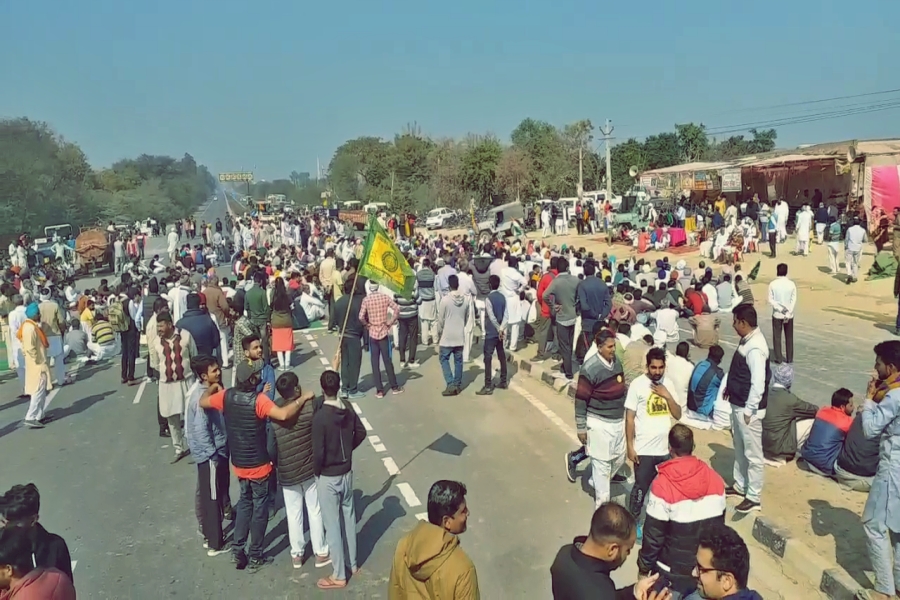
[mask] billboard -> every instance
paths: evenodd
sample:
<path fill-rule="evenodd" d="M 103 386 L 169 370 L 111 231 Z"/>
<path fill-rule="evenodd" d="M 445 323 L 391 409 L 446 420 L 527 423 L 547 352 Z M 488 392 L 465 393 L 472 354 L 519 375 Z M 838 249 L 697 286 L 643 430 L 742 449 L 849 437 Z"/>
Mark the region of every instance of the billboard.
<path fill-rule="evenodd" d="M 735 169 L 724 169 L 720 171 L 722 182 L 722 192 L 742 192 L 741 168 L 737 168 Z"/>
<path fill-rule="evenodd" d="M 247 172 L 228 172 L 224 173 L 220 173 L 218 177 L 220 182 L 248 182 L 253 180 L 253 173 Z"/>

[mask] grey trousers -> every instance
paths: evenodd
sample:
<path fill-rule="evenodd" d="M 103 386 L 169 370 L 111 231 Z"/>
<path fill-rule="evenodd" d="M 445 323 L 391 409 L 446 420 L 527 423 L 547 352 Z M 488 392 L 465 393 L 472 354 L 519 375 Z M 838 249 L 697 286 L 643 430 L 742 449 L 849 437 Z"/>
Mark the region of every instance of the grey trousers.
<path fill-rule="evenodd" d="M 883 520 L 876 521 L 863 522 L 863 528 L 867 538 L 867 547 L 869 556 L 875 576 L 875 590 L 889 596 L 895 594 L 896 586 L 900 581 L 900 533 L 891 531 Z"/>
<path fill-rule="evenodd" d="M 357 539 L 355 509 L 353 494 L 353 477 L 352 470 L 346 474 L 334 477 L 322 475 L 317 478 L 318 497 L 326 535 L 327 544 L 330 550 L 333 568 L 333 580 L 346 580 L 348 576 L 347 566 L 349 562 L 350 572 L 357 570 Z M 346 544 L 349 556 L 345 557 L 343 552 L 344 542 L 342 538 L 341 517 L 347 537 Z"/>

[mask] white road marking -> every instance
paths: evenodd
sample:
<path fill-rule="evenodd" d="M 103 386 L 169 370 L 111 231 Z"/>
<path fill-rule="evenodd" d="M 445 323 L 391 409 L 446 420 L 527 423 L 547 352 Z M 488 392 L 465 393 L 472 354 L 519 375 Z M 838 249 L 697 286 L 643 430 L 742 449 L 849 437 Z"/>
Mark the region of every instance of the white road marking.
<path fill-rule="evenodd" d="M 382 459 L 384 465 L 390 476 L 394 476 L 400 473 L 400 470 L 393 459 L 391 457 L 387 457 Z"/>
<path fill-rule="evenodd" d="M 324 356 L 320 356 L 319 358 L 321 363 L 326 366 L 328 366 L 330 365 L 330 361 L 325 357 Z"/>
<path fill-rule="evenodd" d="M 310 346 L 314 348 L 318 348 L 319 347 L 318 343 L 314 341 L 310 341 Z"/>
<path fill-rule="evenodd" d="M 146 363 L 146 359 L 144 358 L 137 358 L 135 362 L 135 364 L 142 364 Z"/>
<path fill-rule="evenodd" d="M 509 385 L 511 389 L 523 397 L 555 425 L 568 437 L 575 443 L 581 445 L 574 429 L 569 426 L 555 413 L 542 402 L 523 388 L 517 384 L 513 383 Z"/>
<path fill-rule="evenodd" d="M 416 519 L 420 520 L 421 521 L 426 521 L 428 520 L 428 516 L 427 512 L 423 513 L 419 513 L 415 515 Z"/>
<path fill-rule="evenodd" d="M 384 444 L 380 440 L 379 436 L 368 436 L 368 440 L 376 452 L 385 452 L 386 448 Z"/>
<path fill-rule="evenodd" d="M 305 334 L 305 337 L 307 341 L 311 341 L 313 340 L 313 336 L 308 334 Z"/>
<path fill-rule="evenodd" d="M 135 397 L 132 404 L 137 404 L 139 403 L 147 383 L 147 381 L 145 380 L 141 382 L 141 383 L 138 389 Z"/>
<path fill-rule="evenodd" d="M 361 408 L 357 402 L 351 402 L 351 404 L 358 415 L 362 415 L 363 413 L 361 409 Z"/>
<path fill-rule="evenodd" d="M 71 569 L 74 575 L 78 561 L 77 560 L 73 560 L 72 562 L 71 560 Z"/>
<path fill-rule="evenodd" d="M 362 417 L 361 416 L 360 420 L 364 427 L 366 431 L 372 431 L 373 429 L 371 425 L 366 418 Z"/>
<path fill-rule="evenodd" d="M 414 508 L 422 505 L 417 497 L 411 486 L 407 483 L 405 482 L 397 484 L 397 487 L 409 507 Z"/>

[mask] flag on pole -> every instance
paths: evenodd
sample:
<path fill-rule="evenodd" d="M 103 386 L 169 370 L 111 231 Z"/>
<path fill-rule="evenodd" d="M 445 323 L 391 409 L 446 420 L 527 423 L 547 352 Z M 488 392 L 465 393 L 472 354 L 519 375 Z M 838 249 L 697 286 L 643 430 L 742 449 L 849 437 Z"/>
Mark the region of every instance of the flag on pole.
<path fill-rule="evenodd" d="M 415 280 L 415 274 L 404 256 L 374 215 L 369 218 L 368 231 L 359 268 L 358 274 L 382 285 L 406 298 L 412 298 Z"/>

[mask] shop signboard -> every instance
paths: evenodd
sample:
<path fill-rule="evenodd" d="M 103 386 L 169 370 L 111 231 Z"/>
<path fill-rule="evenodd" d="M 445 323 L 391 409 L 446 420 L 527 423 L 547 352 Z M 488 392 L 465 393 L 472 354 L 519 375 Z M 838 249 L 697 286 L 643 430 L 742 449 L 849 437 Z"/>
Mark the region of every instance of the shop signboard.
<path fill-rule="evenodd" d="M 722 180 L 722 192 L 742 192 L 741 168 L 737 168 L 735 169 L 724 169 L 720 172 Z"/>

